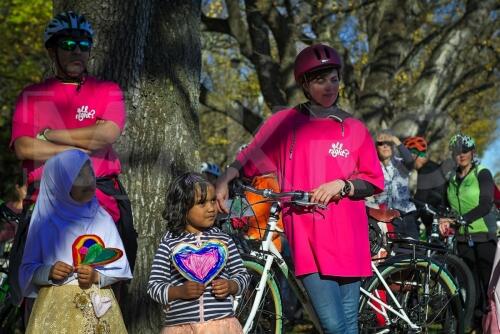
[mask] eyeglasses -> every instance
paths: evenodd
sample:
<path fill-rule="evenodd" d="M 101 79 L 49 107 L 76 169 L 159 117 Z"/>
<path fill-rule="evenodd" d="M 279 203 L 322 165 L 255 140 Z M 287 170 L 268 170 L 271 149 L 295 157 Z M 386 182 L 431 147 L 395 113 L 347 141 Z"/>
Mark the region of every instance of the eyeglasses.
<path fill-rule="evenodd" d="M 384 146 L 382 145 L 392 146 L 393 143 L 390 141 L 378 141 L 376 142 L 377 146 Z"/>
<path fill-rule="evenodd" d="M 78 45 L 80 49 L 83 52 L 89 51 L 93 43 L 89 40 L 84 40 L 64 39 L 60 39 L 58 42 L 58 46 L 62 49 L 66 51 L 73 51 L 75 50 Z"/>

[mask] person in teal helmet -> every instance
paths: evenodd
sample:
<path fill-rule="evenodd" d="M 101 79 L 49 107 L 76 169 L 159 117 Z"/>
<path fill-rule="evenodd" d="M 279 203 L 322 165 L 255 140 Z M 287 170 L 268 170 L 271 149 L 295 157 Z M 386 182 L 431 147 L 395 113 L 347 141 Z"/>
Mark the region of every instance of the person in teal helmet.
<path fill-rule="evenodd" d="M 482 316 L 486 313 L 486 296 L 489 279 L 492 269 L 497 242 L 496 231 L 496 218 L 493 199 L 494 191 L 494 182 L 491 172 L 476 160 L 476 147 L 474 139 L 466 135 L 459 133 L 452 137 L 449 144 L 449 148 L 455 160 L 457 167 L 447 184 L 445 197 L 450 207 L 455 211 L 468 223 L 468 227 L 462 227 L 457 230 L 456 238 L 458 242 L 457 246 L 459 254 L 470 268 L 480 286 L 479 296 L 472 325 L 473 329 L 480 329 Z M 455 221 L 448 218 L 440 218 L 440 232 L 444 235 L 448 234 L 450 227 Z"/>

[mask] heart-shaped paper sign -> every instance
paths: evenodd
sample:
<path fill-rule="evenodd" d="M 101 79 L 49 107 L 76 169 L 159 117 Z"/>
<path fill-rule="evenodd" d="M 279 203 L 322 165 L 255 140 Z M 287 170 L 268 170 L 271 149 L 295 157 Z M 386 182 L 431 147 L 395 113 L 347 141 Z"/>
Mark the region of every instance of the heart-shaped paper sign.
<path fill-rule="evenodd" d="M 73 263 L 75 267 L 81 264 L 90 265 L 94 267 L 108 264 L 117 260 L 123 256 L 123 251 L 116 248 L 105 248 L 104 243 L 100 237 L 96 235 L 83 235 L 75 239 L 72 246 Z"/>
<path fill-rule="evenodd" d="M 172 250 L 172 256 L 173 264 L 177 269 L 186 279 L 208 285 L 219 273 L 224 267 L 227 261 L 228 252 L 226 244 L 218 240 L 209 240 L 198 247 L 189 243 L 180 243 Z"/>

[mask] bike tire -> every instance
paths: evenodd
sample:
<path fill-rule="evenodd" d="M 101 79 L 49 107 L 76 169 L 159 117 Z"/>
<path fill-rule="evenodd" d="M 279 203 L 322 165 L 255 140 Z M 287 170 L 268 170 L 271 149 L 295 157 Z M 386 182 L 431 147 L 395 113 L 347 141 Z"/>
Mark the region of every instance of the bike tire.
<path fill-rule="evenodd" d="M 457 256 L 452 254 L 442 255 L 438 254 L 433 256 L 436 260 L 445 264 L 448 271 L 454 278 L 460 291 L 462 300 L 464 307 L 464 325 L 466 329 L 471 326 L 475 307 L 478 300 L 477 285 L 472 272 L 465 262 Z"/>
<path fill-rule="evenodd" d="M 421 327 L 420 333 L 464 333 L 463 307 L 459 290 L 454 280 L 441 263 L 424 257 L 414 259 L 411 255 L 394 256 L 377 268 L 400 304 L 412 322 Z M 391 318 L 389 324 L 368 304 L 369 298 L 362 292 L 359 309 L 359 333 L 414 333 L 408 324 L 388 311 Z M 375 295 L 389 295 L 386 288 L 382 284 L 378 276 L 374 275 L 363 284 L 364 289 Z M 396 305 L 391 298 L 386 298 L 384 302 L 397 309 Z M 429 294 L 425 293 L 425 286 L 421 283 L 428 280 Z"/>
<path fill-rule="evenodd" d="M 260 305 L 253 321 L 252 327 L 245 334 L 283 334 L 283 312 L 279 287 L 274 271 L 271 269 L 268 276 L 266 285 Z M 236 316 L 243 326 L 246 324 L 251 309 L 255 299 L 257 286 L 264 270 L 264 266 L 262 262 L 252 257 L 243 255 L 244 264 L 250 275 L 250 282 L 248 287 L 241 297 L 236 312 Z"/>
<path fill-rule="evenodd" d="M 19 334 L 24 333 L 23 321 L 20 308 L 16 306 L 9 303 L 5 303 L 0 306 L 0 334 Z"/>

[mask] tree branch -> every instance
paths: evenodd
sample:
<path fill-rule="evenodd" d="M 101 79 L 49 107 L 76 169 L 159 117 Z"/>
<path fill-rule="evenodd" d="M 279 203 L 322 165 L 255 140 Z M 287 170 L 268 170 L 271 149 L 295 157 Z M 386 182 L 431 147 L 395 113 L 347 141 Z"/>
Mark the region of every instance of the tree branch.
<path fill-rule="evenodd" d="M 229 117 L 240 125 L 245 128 L 246 131 L 253 134 L 258 128 L 264 119 L 259 115 L 255 113 L 238 102 L 235 102 L 238 104 L 238 108 L 232 105 L 220 101 L 225 101 L 224 98 L 219 97 L 215 97 L 215 94 L 209 92 L 205 87 L 201 86 L 199 99 L 200 103 L 209 109 L 225 115 Z"/>
<path fill-rule="evenodd" d="M 436 29 L 431 33 L 429 34 L 412 48 L 412 49 L 406 56 L 401 63 L 399 67 L 401 69 L 405 69 L 408 65 L 419 52 L 427 46 L 437 37 L 444 31 L 442 30 Z"/>
<path fill-rule="evenodd" d="M 281 74 L 279 70 L 279 65 L 273 61 L 271 54 L 271 48 L 269 38 L 269 31 L 258 8 L 257 0 L 245 0 L 246 12 L 249 32 L 253 53 L 250 59 L 256 68 L 261 90 L 267 105 L 272 109 L 274 106 L 286 104 L 286 98 L 284 93 L 279 84 L 279 79 Z"/>
<path fill-rule="evenodd" d="M 444 105 L 443 109 L 444 111 L 448 111 L 448 109 L 455 106 L 456 104 L 465 102 L 466 100 L 475 95 L 491 88 L 495 86 L 495 83 L 485 83 L 465 91 L 461 93 L 455 97 L 451 99 Z"/>
<path fill-rule="evenodd" d="M 228 20 L 230 28 L 240 47 L 240 52 L 246 57 L 250 59 L 253 52 L 252 45 L 249 34 L 250 33 L 239 5 L 239 1 L 226 1 L 227 6 L 229 15 Z"/>
<path fill-rule="evenodd" d="M 233 36 L 231 32 L 228 20 L 224 19 L 212 18 L 202 15 L 201 20 L 204 26 L 206 31 L 221 33 L 226 34 Z"/>
<path fill-rule="evenodd" d="M 447 86 L 447 88 L 442 91 L 438 96 L 436 100 L 439 101 L 445 101 L 446 97 L 447 96 L 451 96 L 456 90 L 461 85 L 462 85 L 467 78 L 472 79 L 473 76 L 481 74 L 481 67 L 479 66 L 475 66 L 469 70 L 458 77 L 454 82 Z"/>

